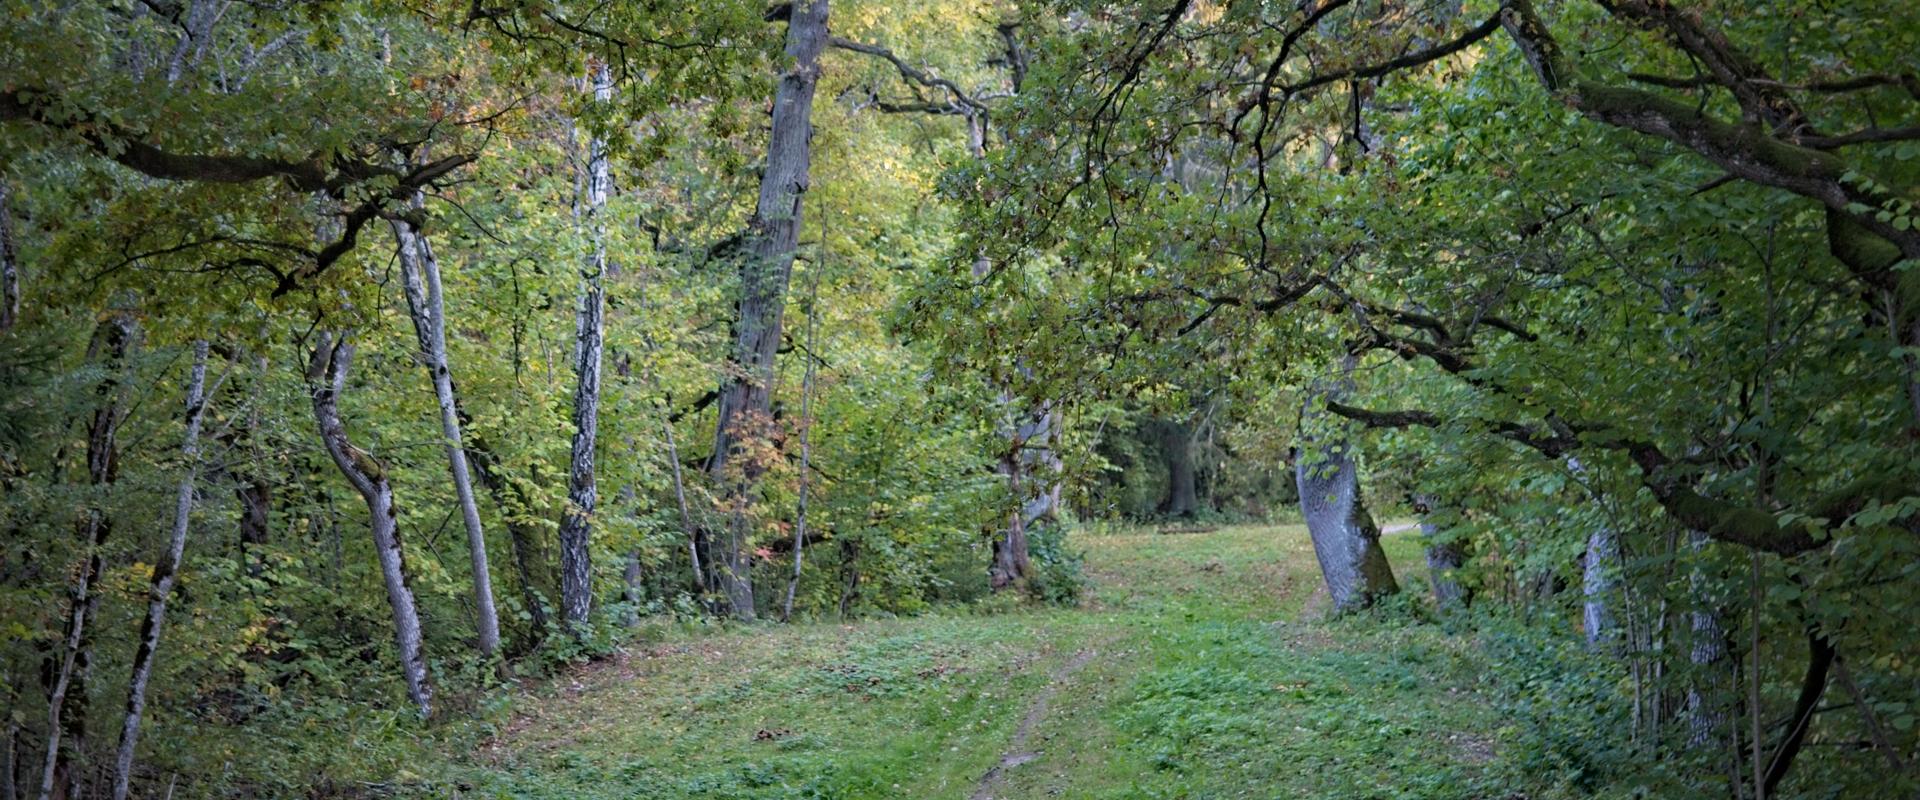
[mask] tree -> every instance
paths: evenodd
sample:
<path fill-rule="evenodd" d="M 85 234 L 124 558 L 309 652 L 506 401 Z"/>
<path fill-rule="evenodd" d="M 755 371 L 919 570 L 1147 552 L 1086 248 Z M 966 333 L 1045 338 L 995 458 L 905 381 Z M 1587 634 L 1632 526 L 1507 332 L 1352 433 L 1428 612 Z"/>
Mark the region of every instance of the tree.
<path fill-rule="evenodd" d="M 575 636 L 583 635 L 592 601 L 591 541 L 597 497 L 595 466 L 604 343 L 605 294 L 604 283 L 608 267 L 603 213 L 611 185 L 607 147 L 605 140 L 589 134 L 583 171 L 584 194 L 577 200 L 576 213 L 588 233 L 590 251 L 579 269 L 580 287 L 577 303 L 574 349 L 573 433 L 568 473 L 568 502 L 560 530 L 562 603 L 561 618 Z M 604 62 L 592 68 L 590 82 L 595 103 L 609 103 L 613 84 L 609 68 Z"/>
<path fill-rule="evenodd" d="M 396 646 L 408 698 L 423 719 L 431 714 L 432 688 L 428 681 L 420 620 L 396 521 L 398 514 L 386 465 L 350 442 L 339 409 L 339 399 L 345 391 L 354 348 L 347 333 L 320 331 L 306 370 L 306 379 L 321 443 L 342 474 L 361 496 L 367 508 L 369 525 L 391 612 Z"/>
<path fill-rule="evenodd" d="M 459 408 L 453 385 L 446 343 L 446 324 L 440 268 L 428 238 L 409 221 L 397 219 L 391 222 L 398 244 L 401 269 L 409 313 L 420 346 L 419 361 L 427 368 L 439 407 L 442 435 L 450 472 L 467 537 L 478 626 L 478 648 L 483 657 L 491 657 L 500 647 L 500 630 L 491 581 L 486 542 L 473 489 L 466 448 L 462 438 Z M 424 210 L 424 200 L 416 194 L 412 207 L 416 214 Z"/>
<path fill-rule="evenodd" d="M 714 449 L 708 470 L 716 484 L 724 487 L 720 498 L 728 518 L 715 563 L 717 582 L 734 617 L 751 620 L 755 617 L 749 545 L 752 531 L 750 492 L 765 468 L 753 451 L 770 424 L 773 365 L 781 338 L 781 322 L 801 225 L 803 197 L 809 188 L 813 99 L 820 75 L 820 56 L 827 43 L 828 0 L 801 0 L 790 7 L 785 54 L 791 61 L 782 72 L 774 94 L 766 163 L 740 269 L 740 289 L 730 372 L 720 389 Z"/>

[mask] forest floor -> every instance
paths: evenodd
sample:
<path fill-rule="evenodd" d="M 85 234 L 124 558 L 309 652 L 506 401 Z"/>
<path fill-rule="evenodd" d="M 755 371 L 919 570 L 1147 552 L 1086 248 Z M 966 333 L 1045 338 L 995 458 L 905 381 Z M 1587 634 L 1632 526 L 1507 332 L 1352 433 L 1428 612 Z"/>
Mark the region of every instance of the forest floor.
<path fill-rule="evenodd" d="M 1450 635 L 1434 624 L 1323 619 L 1325 599 L 1309 540 L 1300 526 L 1244 527 L 1165 535 L 1149 529 L 1076 535 L 1095 588 L 1081 608 L 955 612 L 843 624 L 823 622 L 711 632 L 660 630 L 620 655 L 540 685 L 514 704 L 515 714 L 477 750 L 450 755 L 449 775 L 467 796 L 539 798 L 955 798 L 1496 797 L 1501 753 L 1494 702 L 1483 696 L 1485 658 L 1471 636 Z M 1388 536 L 1384 541 L 1403 582 L 1422 573 L 1416 536 Z"/>

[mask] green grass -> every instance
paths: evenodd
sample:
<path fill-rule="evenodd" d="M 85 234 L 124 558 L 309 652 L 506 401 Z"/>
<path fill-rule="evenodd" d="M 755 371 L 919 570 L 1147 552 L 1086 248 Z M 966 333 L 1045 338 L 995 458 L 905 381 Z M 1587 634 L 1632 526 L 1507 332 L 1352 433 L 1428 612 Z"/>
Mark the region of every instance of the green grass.
<path fill-rule="evenodd" d="M 1491 701 L 1478 696 L 1473 640 L 1399 618 L 1319 621 L 1319 575 L 1303 528 L 1229 527 L 1208 533 L 1161 535 L 1147 530 L 1076 536 L 1096 588 L 1082 608 L 943 614 L 842 624 L 823 622 L 705 632 L 657 628 L 614 658 L 554 679 L 514 699 L 512 718 L 478 747 L 429 768 L 437 794 L 457 785 L 466 797 L 571 798 L 967 798 L 1009 749 L 1023 718 L 1033 717 L 1023 749 L 1032 759 L 1008 769 L 991 794 L 996 798 L 1465 797 L 1483 794 L 1499 756 Z M 1411 536 L 1389 536 L 1387 544 L 1403 582 L 1417 569 L 1418 549 Z M 1030 710 L 1045 695 L 1044 714 Z"/>

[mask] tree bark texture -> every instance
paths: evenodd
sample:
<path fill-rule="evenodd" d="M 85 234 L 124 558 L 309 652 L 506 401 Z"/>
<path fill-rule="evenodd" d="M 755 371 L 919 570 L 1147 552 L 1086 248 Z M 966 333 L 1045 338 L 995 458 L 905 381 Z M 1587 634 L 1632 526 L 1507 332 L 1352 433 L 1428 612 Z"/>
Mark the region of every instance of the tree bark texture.
<path fill-rule="evenodd" d="M 1167 470 L 1168 482 L 1167 494 L 1162 504 L 1162 514 L 1172 518 L 1189 518 L 1195 515 L 1197 508 L 1197 498 L 1195 474 L 1192 456 L 1191 425 L 1171 420 L 1155 420 L 1154 426 Z"/>
<path fill-rule="evenodd" d="M 391 222 L 399 247 L 399 257 L 408 307 L 420 349 L 415 357 L 427 368 L 439 406 L 443 443 L 455 492 L 467 536 L 477 620 L 478 647 L 482 657 L 491 657 L 499 648 L 501 634 L 491 581 L 487 545 L 475 498 L 472 477 L 462 437 L 461 422 L 449 365 L 441 271 L 428 238 L 408 221 L 396 219 Z M 412 201 L 415 211 L 423 209 L 423 199 L 417 194 Z"/>
<path fill-rule="evenodd" d="M 604 209 L 611 185 L 607 143 L 597 136 L 589 136 L 584 192 L 580 202 L 579 215 L 592 241 L 592 250 L 580 269 L 581 287 L 576 319 L 575 368 L 576 381 L 572 419 L 574 427 L 569 465 L 569 499 L 559 531 L 561 572 L 561 620 L 575 636 L 583 631 L 591 609 L 592 589 L 591 541 L 593 517 L 597 503 L 596 464 L 595 460 L 604 345 L 605 279 L 607 268 Z M 595 64 L 590 82 L 596 103 L 608 103 L 612 96 L 612 80 L 608 65 Z"/>
<path fill-rule="evenodd" d="M 751 530 L 749 499 L 755 483 L 765 469 L 755 446 L 771 424 L 771 387 L 787 291 L 801 227 L 803 199 L 810 182 L 811 111 L 820 70 L 820 56 L 828 40 L 828 0 L 800 0 L 793 5 L 788 25 L 785 53 L 790 62 L 775 89 L 767 157 L 750 232 L 751 245 L 741 267 L 741 282 L 731 374 L 721 388 L 715 443 L 709 472 L 721 487 L 728 527 L 717 544 L 715 574 L 732 616 L 751 620 L 755 614 L 748 538 Z"/>
<path fill-rule="evenodd" d="M 1727 721 L 1728 693 L 1723 674 L 1728 651 L 1725 632 L 1711 598 L 1706 595 L 1706 579 L 1697 566 L 1688 577 L 1692 607 L 1688 614 L 1691 639 L 1688 658 L 1692 668 L 1685 704 L 1689 746 L 1701 749 L 1716 748 L 1726 740 L 1722 733 Z M 1703 531 L 1689 531 L 1688 545 L 1697 557 L 1710 539 Z"/>
<path fill-rule="evenodd" d="M 1380 530 L 1365 506 L 1348 431 L 1323 411 L 1324 401 L 1339 399 L 1351 391 L 1351 372 L 1355 360 L 1350 355 L 1344 360 L 1340 379 L 1319 381 L 1307 398 L 1302 414 L 1300 456 L 1296 458 L 1295 473 L 1302 510 L 1335 611 L 1363 608 L 1382 596 L 1399 590 L 1379 540 Z"/>
<path fill-rule="evenodd" d="M 338 409 L 338 400 L 344 389 L 354 349 L 346 335 L 321 332 L 307 371 L 311 402 L 322 443 L 332 460 L 363 499 L 369 511 L 369 524 L 393 619 L 396 645 L 408 697 L 423 718 L 430 715 L 432 690 L 428 681 L 418 609 L 406 568 L 398 526 L 394 494 L 383 463 L 351 443 Z"/>

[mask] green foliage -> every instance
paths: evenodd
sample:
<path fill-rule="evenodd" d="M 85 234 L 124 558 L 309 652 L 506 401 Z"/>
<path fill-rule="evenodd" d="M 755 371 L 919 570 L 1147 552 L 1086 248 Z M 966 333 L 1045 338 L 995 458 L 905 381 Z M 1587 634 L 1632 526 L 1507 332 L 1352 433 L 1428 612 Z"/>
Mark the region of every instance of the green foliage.
<path fill-rule="evenodd" d="M 1071 607 L 1078 604 L 1088 589 L 1090 580 L 1085 573 L 1084 555 L 1069 548 L 1066 526 L 1054 524 L 1040 524 L 1028 530 L 1029 553 L 1034 572 L 1027 578 L 1026 590 L 1037 599 L 1048 604 Z"/>

